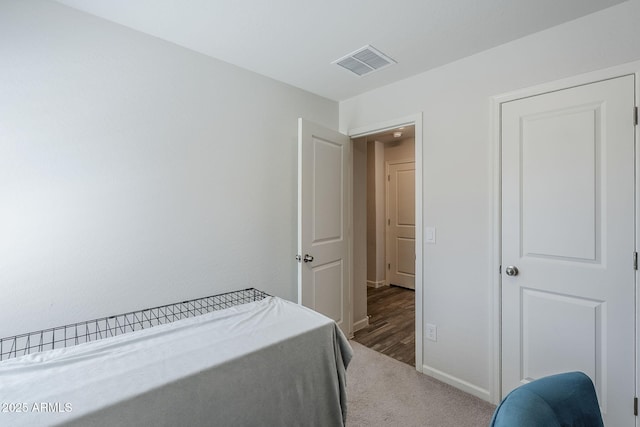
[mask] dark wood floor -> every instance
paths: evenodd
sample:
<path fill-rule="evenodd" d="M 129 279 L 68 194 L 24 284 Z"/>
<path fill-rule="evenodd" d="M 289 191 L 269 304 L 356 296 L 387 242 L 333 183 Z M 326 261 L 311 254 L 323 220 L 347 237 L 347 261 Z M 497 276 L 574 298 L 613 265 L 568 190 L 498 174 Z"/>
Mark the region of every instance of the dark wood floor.
<path fill-rule="evenodd" d="M 369 326 L 355 333 L 354 340 L 358 343 L 415 367 L 415 291 L 390 285 L 378 288 L 368 288 L 367 297 L 369 320 Z"/>

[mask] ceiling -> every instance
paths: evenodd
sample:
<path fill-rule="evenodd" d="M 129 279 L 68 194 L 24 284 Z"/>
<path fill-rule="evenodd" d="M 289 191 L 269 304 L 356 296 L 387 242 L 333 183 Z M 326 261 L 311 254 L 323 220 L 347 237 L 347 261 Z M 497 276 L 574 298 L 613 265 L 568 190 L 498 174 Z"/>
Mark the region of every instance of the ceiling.
<path fill-rule="evenodd" d="M 345 0 L 56 0 L 58 2 L 300 88 L 333 100 L 343 100 L 473 54 L 623 2 L 623 0 Z M 371 45 L 395 60 L 396 64 L 360 77 L 332 63 L 338 59 L 366 45 Z"/>

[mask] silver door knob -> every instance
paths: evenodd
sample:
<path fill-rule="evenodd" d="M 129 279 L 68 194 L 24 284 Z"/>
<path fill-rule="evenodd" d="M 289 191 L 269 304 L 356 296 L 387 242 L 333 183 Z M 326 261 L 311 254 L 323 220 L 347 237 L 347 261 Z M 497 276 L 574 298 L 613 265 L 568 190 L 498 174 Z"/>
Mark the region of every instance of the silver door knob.
<path fill-rule="evenodd" d="M 314 257 L 308 254 L 305 254 L 303 260 L 305 263 L 310 262 L 312 262 L 314 259 Z"/>
<path fill-rule="evenodd" d="M 517 276 L 519 272 L 518 268 L 514 266 L 507 266 L 505 270 L 506 275 L 509 276 Z"/>

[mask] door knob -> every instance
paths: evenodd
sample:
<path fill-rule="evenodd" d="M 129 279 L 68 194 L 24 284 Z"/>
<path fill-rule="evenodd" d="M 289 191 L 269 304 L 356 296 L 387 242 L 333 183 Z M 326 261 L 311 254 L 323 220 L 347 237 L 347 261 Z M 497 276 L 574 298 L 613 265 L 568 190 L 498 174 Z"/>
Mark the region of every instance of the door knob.
<path fill-rule="evenodd" d="M 303 260 L 305 263 L 310 262 L 312 262 L 314 259 L 314 257 L 308 254 L 305 254 Z"/>
<path fill-rule="evenodd" d="M 506 267 L 505 272 L 507 276 L 517 276 L 519 272 L 518 268 L 510 265 Z"/>

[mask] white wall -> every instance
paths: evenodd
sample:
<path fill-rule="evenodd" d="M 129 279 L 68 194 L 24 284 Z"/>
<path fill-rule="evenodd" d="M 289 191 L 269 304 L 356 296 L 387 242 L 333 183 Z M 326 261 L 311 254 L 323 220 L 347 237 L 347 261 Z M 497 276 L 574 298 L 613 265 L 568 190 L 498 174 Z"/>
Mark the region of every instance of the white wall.
<path fill-rule="evenodd" d="M 345 101 L 340 103 L 340 128 L 342 132 L 423 112 L 424 225 L 437 227 L 437 244 L 424 246 L 424 321 L 438 326 L 438 342 L 424 340 L 424 371 L 486 399 L 492 399 L 494 368 L 492 311 L 492 274 L 497 265 L 492 265 L 493 154 L 490 133 L 490 98 L 495 95 L 582 73 L 640 59 L 640 1 L 634 0 L 513 42 Z"/>
<path fill-rule="evenodd" d="M 415 154 L 415 141 L 413 137 L 412 138 L 404 139 L 397 141 L 388 142 L 384 144 L 384 163 L 389 162 L 410 160 L 414 160 Z M 386 173 L 386 171 L 383 171 L 383 180 Z"/>
<path fill-rule="evenodd" d="M 385 263 L 386 245 L 386 216 L 385 193 L 386 188 L 385 173 L 385 158 L 384 160 L 385 147 L 384 143 L 375 140 L 373 144 L 374 154 L 374 164 L 375 186 L 374 190 L 375 204 L 375 238 L 376 242 L 375 261 L 375 277 L 374 284 L 386 284 L 386 267 Z"/>
<path fill-rule="evenodd" d="M 252 286 L 288 299 L 296 299 L 296 267 L 297 117 L 301 116 L 329 127 L 337 128 L 339 107 L 336 103 L 52 2 L 1 0 L 0 11 L 0 337 L 51 326 Z"/>
<path fill-rule="evenodd" d="M 385 232 L 386 228 L 385 223 L 385 183 L 384 156 L 384 143 L 379 141 L 367 141 L 368 149 L 367 176 L 367 269 L 367 280 L 368 286 L 377 287 L 384 285 L 386 276 L 385 261 Z M 366 291 L 363 297 L 366 298 Z M 357 298 L 354 303 L 358 303 Z"/>
<path fill-rule="evenodd" d="M 370 286 L 373 286 L 377 280 L 376 261 L 376 249 L 377 244 L 376 237 L 376 233 L 377 229 L 376 224 L 376 186 L 375 163 L 375 141 L 367 141 L 367 164 L 366 171 L 367 177 L 366 181 L 367 203 L 366 217 L 367 227 L 367 234 L 366 238 L 367 250 L 367 281 Z"/>

